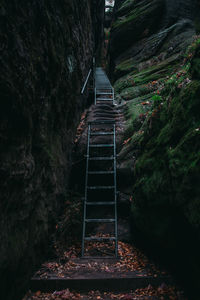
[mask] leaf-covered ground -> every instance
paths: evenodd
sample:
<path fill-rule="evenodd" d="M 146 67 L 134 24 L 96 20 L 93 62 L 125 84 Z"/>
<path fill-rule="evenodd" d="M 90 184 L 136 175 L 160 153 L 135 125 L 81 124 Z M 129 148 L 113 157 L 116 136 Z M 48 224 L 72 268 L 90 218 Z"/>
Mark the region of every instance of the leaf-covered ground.
<path fill-rule="evenodd" d="M 85 300 L 89 299 L 94 300 L 107 300 L 111 299 L 130 300 L 137 300 L 135 299 L 142 300 L 187 300 L 182 291 L 173 286 L 169 286 L 162 284 L 159 288 L 155 288 L 150 285 L 147 287 L 142 289 L 138 289 L 133 292 L 133 291 L 126 293 L 113 293 L 107 292 L 93 291 L 93 290 L 88 293 L 81 294 L 76 292 L 71 291 L 68 289 L 60 291 L 56 291 L 52 293 L 42 293 L 38 291 L 34 293 L 29 292 L 24 298 L 23 300 L 78 300 L 80 299 Z"/>
<path fill-rule="evenodd" d="M 80 259 L 81 249 L 81 245 L 82 244 L 78 243 L 70 247 L 60 255 L 60 250 L 57 249 L 59 256 L 57 260 L 53 261 L 45 262 L 42 266 L 40 270 L 35 274 L 36 277 L 45 278 L 49 278 L 56 276 L 60 278 L 74 278 L 78 273 L 83 275 L 87 270 L 87 274 L 96 274 L 96 276 L 105 275 L 118 275 L 120 276 L 124 274 L 130 275 L 134 272 L 139 276 L 151 276 L 155 277 L 162 276 L 168 276 L 166 272 L 157 268 L 142 252 L 132 245 L 119 241 L 118 249 L 119 258 L 107 259 Z M 89 250 L 93 251 L 96 250 L 96 254 L 102 254 L 106 253 L 110 250 L 111 254 L 113 249 L 114 244 L 109 246 L 107 243 L 88 243 L 86 250 L 86 254 Z"/>

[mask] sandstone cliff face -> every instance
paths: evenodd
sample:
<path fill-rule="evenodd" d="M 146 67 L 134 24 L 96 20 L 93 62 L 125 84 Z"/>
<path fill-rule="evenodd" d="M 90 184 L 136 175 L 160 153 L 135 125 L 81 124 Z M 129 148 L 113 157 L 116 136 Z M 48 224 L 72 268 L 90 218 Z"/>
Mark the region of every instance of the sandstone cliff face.
<path fill-rule="evenodd" d="M 65 200 L 68 180 L 71 164 L 71 153 L 75 131 L 81 113 L 87 101 L 80 98 L 80 91 L 89 69 L 96 48 L 100 47 L 100 36 L 95 45 L 95 35 L 93 30 L 94 26 L 97 32 L 102 31 L 103 1 L 99 1 L 101 7 L 96 7 L 93 2 L 88 0 L 42 1 L 37 0 L 21 2 L 13 0 L 0 2 L 0 35 L 1 39 L 0 60 L 0 144 L 0 184 L 1 188 L 0 201 L 0 262 L 1 297 L 14 299 L 13 290 L 17 298 L 17 292 L 23 289 L 24 279 L 31 275 L 34 267 L 39 263 L 47 248 L 51 233 L 55 227 L 57 217 Z"/>
<path fill-rule="evenodd" d="M 110 53 L 112 70 L 117 69 L 119 64 L 126 61 L 127 65 L 127 59 L 132 58 L 132 63 L 136 62 L 144 61 L 153 56 L 157 56 L 167 50 L 171 52 L 170 54 L 179 52 L 185 48 L 189 42 L 188 39 L 191 34 L 195 34 L 194 23 L 198 23 L 198 6 L 197 1 L 184 1 L 179 0 L 173 1 L 157 0 L 149 1 L 145 0 L 141 1 L 134 1 L 130 0 L 126 1 L 121 1 L 116 1 L 115 16 L 111 30 Z M 174 40 L 178 37 L 177 41 Z"/>
<path fill-rule="evenodd" d="M 200 38 L 196 36 L 199 32 L 199 25 L 198 20 L 200 13 L 199 4 L 195 1 L 186 1 L 182 0 L 170 1 L 159 0 L 149 1 L 120 0 L 116 1 L 115 16 L 111 29 L 110 52 L 110 68 L 118 101 L 123 105 L 127 122 L 127 126 L 124 138 L 126 142 L 119 155 L 118 166 L 118 173 L 123 182 L 120 188 L 129 194 L 133 200 L 131 213 L 134 236 L 139 232 L 148 245 L 154 245 L 165 258 L 176 257 L 176 264 L 189 282 L 185 270 L 189 270 L 194 288 L 199 287 L 199 267 L 200 263 L 198 254 L 200 250 L 197 246 L 200 240 L 199 184 L 199 167 L 200 163 L 199 148 L 199 117 L 196 113 L 199 109 L 199 63 L 199 48 Z M 183 266 L 183 261 L 187 255 L 187 261 Z"/>
<path fill-rule="evenodd" d="M 103 23 L 105 12 L 105 1 L 103 0 L 91 0 L 92 10 L 92 16 L 93 24 L 93 28 L 90 28 L 94 31 L 95 45 L 95 51 L 97 62 L 98 63 L 100 63 L 101 58 L 102 54 L 102 42 L 104 38 L 104 23 Z"/>

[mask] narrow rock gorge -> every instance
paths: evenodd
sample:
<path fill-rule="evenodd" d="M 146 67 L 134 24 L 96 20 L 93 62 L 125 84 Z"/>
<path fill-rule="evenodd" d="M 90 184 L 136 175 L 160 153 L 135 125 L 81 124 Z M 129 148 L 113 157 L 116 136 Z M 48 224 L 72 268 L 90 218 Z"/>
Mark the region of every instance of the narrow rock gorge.
<path fill-rule="evenodd" d="M 37 0 L 31 1 L 1 0 L 0 7 L 0 188 L 0 296 L 6 300 L 22 300 L 100 299 L 199 300 L 200 284 L 200 190 L 199 186 L 200 176 L 200 116 L 200 4 L 198 0 L 73 0 L 53 1 Z M 83 203 L 86 199 L 85 175 L 88 123 L 98 120 L 112 121 L 116 130 L 116 139 L 106 144 L 113 132 L 102 133 L 101 125 L 92 132 L 96 144 L 92 147 L 118 147 L 111 159 L 117 158 L 117 197 L 112 201 L 109 194 L 97 193 L 95 201 L 107 200 L 118 205 L 118 257 L 108 262 L 103 255 L 103 260 L 81 260 L 81 241 L 83 218 Z M 104 162 L 99 166 L 98 173 L 98 185 L 112 189 L 113 169 Z M 95 81 L 97 69 L 105 70 L 104 84 L 106 79 L 110 89 L 100 88 L 99 103 L 107 98 L 106 102 L 98 106 Z M 77 281 L 79 286 L 71 291 L 64 284 L 68 279 Z M 92 74 L 82 95 L 81 92 L 88 74 Z M 80 290 L 90 284 L 89 294 L 82 294 Z M 89 250 L 94 253 L 101 253 L 104 244 L 95 251 L 90 245 Z M 103 172 L 109 174 L 109 180 L 100 178 Z M 103 287 L 100 293 L 96 287 L 98 280 Z M 35 290 L 27 292 L 31 285 L 37 284 Z M 111 237 L 99 235 L 98 239 Z M 90 173 L 95 174 L 95 165 Z M 100 215 L 102 209 L 95 209 Z M 96 130 L 101 136 L 96 138 Z M 105 228 L 100 224 L 99 231 Z M 60 281 L 63 290 L 59 291 Z M 120 293 L 123 285 L 127 287 Z M 115 282 L 113 276 L 119 276 Z M 186 291 L 187 299 L 182 289 Z"/>

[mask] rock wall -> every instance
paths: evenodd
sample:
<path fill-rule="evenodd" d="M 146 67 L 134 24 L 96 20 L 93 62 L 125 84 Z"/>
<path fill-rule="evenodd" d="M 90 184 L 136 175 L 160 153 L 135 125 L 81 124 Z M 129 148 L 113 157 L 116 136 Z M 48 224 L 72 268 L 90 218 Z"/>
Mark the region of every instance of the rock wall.
<path fill-rule="evenodd" d="M 183 18 L 185 18 L 193 20 L 195 17 L 197 11 L 198 1 L 194 0 L 195 1 L 188 0 L 190 1 L 182 0 L 177 0 L 175 1 L 171 0 L 166 0 L 165 3 L 166 12 L 164 18 L 164 24 L 165 26 L 169 26 L 173 24 L 179 20 Z"/>
<path fill-rule="evenodd" d="M 43 0 L 26 1 L 22 3 L 15 0 L 8 1 L 2 0 L 0 6 L 0 38 L 1 42 L 0 51 L 0 144 L 0 184 L 1 188 L 0 199 L 0 270 L 1 296 L 5 299 L 16 299 L 27 284 L 28 279 L 36 265 L 40 263 L 47 251 L 50 239 L 65 200 L 69 174 L 71 166 L 71 154 L 74 136 L 81 112 L 86 104 L 86 100 L 80 98 L 80 91 L 90 67 L 95 50 L 99 48 L 101 37 L 95 40 L 95 34 L 93 27 L 98 32 L 102 31 L 104 6 L 96 7 L 92 1 L 84 0 L 47 1 Z"/>
<path fill-rule="evenodd" d="M 180 28 L 178 30 L 183 32 L 188 31 L 189 27 L 194 28 L 194 22 L 196 27 L 199 27 L 198 16 L 199 18 L 199 4 L 195 1 L 178 0 L 174 1 L 157 0 L 149 1 L 145 0 L 141 1 L 137 1 L 129 0 L 125 1 L 117 0 L 115 4 L 115 13 L 111 32 L 110 51 L 110 64 L 112 73 L 120 62 L 127 60 L 127 58 L 135 58 L 136 61 L 144 61 L 148 58 L 161 53 L 163 49 L 160 47 L 165 45 L 165 39 L 170 39 L 169 33 L 177 26 Z M 173 50 L 179 53 L 180 49 L 180 45 L 181 41 L 179 40 L 174 46 L 179 47 L 178 49 Z M 181 33 L 176 31 L 175 36 L 179 35 Z M 181 49 L 185 49 L 186 45 L 185 46 Z M 192 23 L 191 26 L 187 24 Z"/>
<path fill-rule="evenodd" d="M 104 38 L 104 24 L 102 21 L 105 17 L 105 1 L 103 0 L 91 0 L 92 9 L 92 13 L 93 27 L 95 39 L 95 47 L 96 63 L 99 64 L 100 64 L 102 54 L 102 50 L 103 44 L 102 42 Z"/>
<path fill-rule="evenodd" d="M 193 291 L 197 291 L 199 286 L 199 259 L 200 223 L 199 196 L 199 166 L 200 158 L 198 150 L 199 146 L 199 117 L 196 113 L 199 109 L 199 86 L 200 82 L 199 73 L 199 47 L 200 39 L 196 35 L 200 33 L 198 21 L 200 14 L 199 4 L 195 1 L 178 0 L 174 1 L 155 0 L 151 1 L 116 0 L 115 15 L 111 29 L 110 52 L 110 70 L 113 80 L 117 99 L 124 109 L 127 125 L 124 136 L 125 141 L 118 158 L 118 169 L 120 188 L 123 192 L 129 194 L 132 201 L 132 223 L 133 237 L 139 236 L 147 248 L 153 249 L 157 256 L 170 263 L 182 274 L 185 284 L 193 286 Z"/>

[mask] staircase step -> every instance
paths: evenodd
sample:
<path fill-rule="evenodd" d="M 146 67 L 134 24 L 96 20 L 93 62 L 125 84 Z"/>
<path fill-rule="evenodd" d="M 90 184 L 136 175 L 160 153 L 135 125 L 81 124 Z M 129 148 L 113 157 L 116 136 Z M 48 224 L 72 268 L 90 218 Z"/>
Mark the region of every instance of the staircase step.
<path fill-rule="evenodd" d="M 113 93 L 107 92 L 98 92 L 95 94 L 100 95 L 113 95 Z"/>
<path fill-rule="evenodd" d="M 100 205 L 105 205 L 105 206 L 109 205 L 113 205 L 116 203 L 114 201 L 110 201 L 108 202 L 105 201 L 101 202 L 86 202 L 86 205 L 91 205 L 91 206 L 95 205 L 93 206 Z"/>
<path fill-rule="evenodd" d="M 114 124 L 117 122 L 114 120 L 108 120 L 104 119 L 106 120 L 101 120 L 89 121 L 88 124 L 92 125 L 96 124 L 94 125 L 99 124 Z"/>
<path fill-rule="evenodd" d="M 95 160 L 93 161 L 97 160 L 95 161 L 102 160 L 106 160 L 104 161 L 109 160 L 114 160 L 114 156 L 110 157 L 92 157 L 88 159 L 91 160 Z"/>
<path fill-rule="evenodd" d="M 114 237 L 85 237 L 85 240 L 88 241 L 107 241 L 105 240 L 112 241 L 117 239 Z"/>
<path fill-rule="evenodd" d="M 96 88 L 98 90 L 112 90 L 112 86 L 111 85 L 106 83 L 101 83 L 103 84 L 99 84 Z"/>
<path fill-rule="evenodd" d="M 97 118 L 96 122 L 103 121 L 102 124 L 107 124 L 111 125 L 116 123 L 116 120 L 113 120 L 113 117 L 109 116 L 108 118 L 106 115 L 106 118 L 102 118 L 104 117 L 100 115 L 101 116 L 97 116 L 98 120 Z M 101 104 L 98 105 L 100 106 L 104 105 L 100 102 Z M 105 121 L 109 122 L 111 123 L 105 123 Z M 101 123 L 97 124 L 100 125 L 100 124 Z"/>
<path fill-rule="evenodd" d="M 114 186 L 87 186 L 87 189 L 93 190 L 102 189 L 113 189 L 116 187 Z"/>
<path fill-rule="evenodd" d="M 94 174 L 92 175 L 99 175 L 110 174 L 114 174 L 114 171 L 88 171 L 88 174 L 90 175 Z"/>
<path fill-rule="evenodd" d="M 152 276 L 142 276 L 136 272 L 126 272 L 122 273 L 116 272 L 110 275 L 110 274 L 104 271 L 103 273 L 99 272 L 91 273 L 90 268 L 88 272 L 85 272 L 85 266 L 82 270 L 83 277 L 78 274 L 72 278 L 70 278 L 71 273 L 67 274 L 65 278 L 55 277 L 49 279 L 34 277 L 31 279 L 30 286 L 31 291 L 34 292 L 40 291 L 45 292 L 50 292 L 61 291 L 66 289 L 75 290 L 80 293 L 80 292 L 87 292 L 91 291 L 91 286 L 93 290 L 99 290 L 103 292 L 107 291 L 110 292 L 119 292 L 123 293 L 131 290 L 135 290 L 141 288 L 145 288 L 150 285 L 159 287 L 164 281 L 166 285 L 174 285 L 172 278 L 168 276 L 160 276 L 156 277 Z M 91 261 L 91 256 L 85 256 L 79 259 L 82 261 L 83 259 Z M 103 261 L 106 259 L 112 261 L 115 259 L 111 256 L 103 257 Z M 102 258 L 100 257 L 92 257 L 94 259 L 101 262 Z M 116 262 L 119 261 L 115 257 Z"/>
<path fill-rule="evenodd" d="M 106 89 L 101 89 L 96 91 L 96 95 L 102 93 L 102 92 L 106 94 L 112 94 L 112 90 L 110 89 L 104 88 Z"/>
<path fill-rule="evenodd" d="M 116 106 L 112 103 L 114 102 L 107 101 L 109 102 L 103 101 L 97 101 L 96 106 L 96 108 L 98 108 L 102 106 L 103 107 L 105 107 L 105 105 L 110 106 L 112 108 L 114 108 Z"/>
<path fill-rule="evenodd" d="M 113 101 L 113 99 L 112 98 L 106 99 L 107 98 L 102 98 L 98 99 L 97 97 L 96 101 Z"/>
<path fill-rule="evenodd" d="M 98 96 L 97 98 L 96 96 L 96 100 L 113 100 L 113 98 L 111 97 L 102 97 Z"/>
<path fill-rule="evenodd" d="M 113 90 L 111 86 L 98 86 L 100 87 L 96 87 L 96 91 L 103 91 L 101 90 L 105 91 L 103 90 L 108 90 L 112 91 Z"/>
<path fill-rule="evenodd" d="M 95 148 L 99 148 L 110 147 L 114 147 L 114 144 L 90 144 L 90 147 Z"/>
<path fill-rule="evenodd" d="M 95 90 L 98 91 L 100 90 L 103 91 L 101 90 L 106 91 L 104 90 L 108 91 L 108 90 L 112 92 L 112 88 L 111 88 L 108 86 L 102 86 L 104 85 L 100 86 Z"/>
<path fill-rule="evenodd" d="M 117 220 L 113 219 L 85 219 L 85 222 L 90 223 L 94 223 L 92 222 L 96 223 L 100 223 L 98 222 L 103 223 L 107 223 L 114 222 Z"/>
<path fill-rule="evenodd" d="M 89 134 L 93 136 L 104 135 L 114 135 L 114 132 L 95 132 L 93 133 Z"/>

